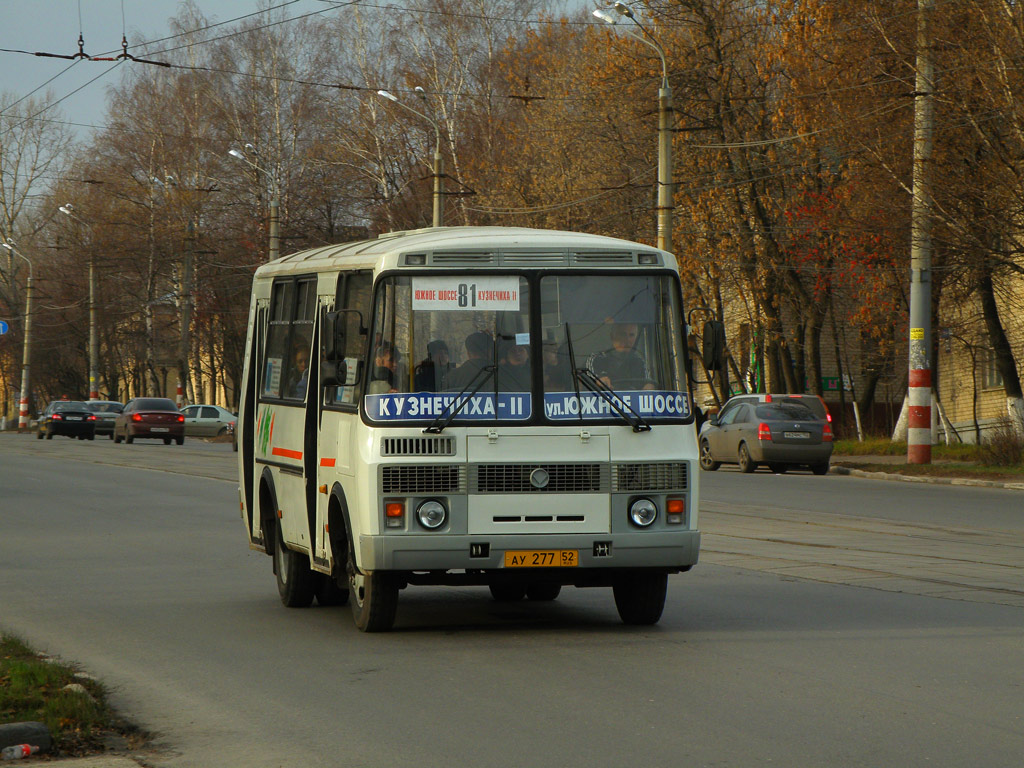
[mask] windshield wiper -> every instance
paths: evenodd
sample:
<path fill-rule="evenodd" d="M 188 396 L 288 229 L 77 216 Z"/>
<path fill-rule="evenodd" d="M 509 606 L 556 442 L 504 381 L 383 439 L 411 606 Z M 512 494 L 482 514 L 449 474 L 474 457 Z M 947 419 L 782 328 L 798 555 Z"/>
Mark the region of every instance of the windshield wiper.
<path fill-rule="evenodd" d="M 459 393 L 455 397 L 456 402 L 460 401 L 458 407 L 446 416 L 442 414 L 435 418 L 422 432 L 429 434 L 439 434 L 449 425 L 465 406 L 479 391 L 496 370 L 496 365 L 492 364 L 481 368 Z M 469 388 L 473 388 L 469 395 L 465 396 Z"/>
<path fill-rule="evenodd" d="M 604 399 L 618 415 L 632 426 L 634 432 L 652 431 L 652 427 L 626 402 L 610 387 L 600 380 L 593 372 L 586 368 L 577 368 L 569 324 L 566 323 L 566 341 L 573 378 L 574 389 L 577 400 L 580 401 L 580 383 Z M 580 411 L 580 420 L 582 421 L 583 411 L 581 406 Z"/>

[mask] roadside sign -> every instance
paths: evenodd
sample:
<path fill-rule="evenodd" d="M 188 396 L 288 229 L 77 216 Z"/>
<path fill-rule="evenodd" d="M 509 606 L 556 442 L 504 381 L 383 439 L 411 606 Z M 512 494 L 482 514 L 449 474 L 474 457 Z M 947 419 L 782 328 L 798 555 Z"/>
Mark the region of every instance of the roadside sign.
<path fill-rule="evenodd" d="M 9 329 L 8 323 L 4 321 L 0 321 L 0 335 L 3 335 L 7 333 Z"/>

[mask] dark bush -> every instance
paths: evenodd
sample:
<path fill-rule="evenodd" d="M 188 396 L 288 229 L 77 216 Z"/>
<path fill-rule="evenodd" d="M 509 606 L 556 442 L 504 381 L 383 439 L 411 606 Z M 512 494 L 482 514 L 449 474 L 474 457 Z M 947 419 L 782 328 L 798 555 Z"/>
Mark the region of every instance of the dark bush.
<path fill-rule="evenodd" d="M 1024 463 L 1024 439 L 1014 428 L 1007 416 L 1003 416 L 998 419 L 996 426 L 979 448 L 979 460 L 985 465 L 1006 467 L 1019 465 Z"/>

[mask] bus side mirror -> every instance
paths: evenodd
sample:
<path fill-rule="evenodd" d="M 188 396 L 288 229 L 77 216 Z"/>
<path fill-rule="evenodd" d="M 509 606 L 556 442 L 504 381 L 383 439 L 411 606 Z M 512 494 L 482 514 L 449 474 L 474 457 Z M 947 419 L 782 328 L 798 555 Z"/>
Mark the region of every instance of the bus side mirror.
<path fill-rule="evenodd" d="M 710 371 L 720 370 L 724 367 L 727 344 L 724 322 L 716 320 L 709 320 L 704 324 L 702 343 L 702 357 L 705 367 Z"/>
<path fill-rule="evenodd" d="M 345 330 L 342 312 L 329 312 L 324 315 L 323 340 L 323 358 L 330 363 L 343 361 L 345 348 Z"/>

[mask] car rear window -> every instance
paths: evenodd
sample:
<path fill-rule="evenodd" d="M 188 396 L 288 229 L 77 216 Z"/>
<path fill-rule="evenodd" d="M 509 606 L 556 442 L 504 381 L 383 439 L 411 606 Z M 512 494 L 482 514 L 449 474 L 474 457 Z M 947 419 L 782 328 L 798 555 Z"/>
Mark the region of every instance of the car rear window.
<path fill-rule="evenodd" d="M 90 410 L 96 413 L 108 413 L 115 414 L 120 413 L 123 409 L 123 405 L 119 403 L 95 402 L 87 403 L 89 410 Z"/>
<path fill-rule="evenodd" d="M 135 401 L 135 410 L 158 411 L 178 411 L 177 407 L 173 401 L 169 399 L 157 398 L 142 398 Z"/>
<path fill-rule="evenodd" d="M 75 410 L 73 411 L 89 410 L 84 402 L 76 401 L 62 401 L 54 405 L 54 410 L 57 411 Z"/>
<path fill-rule="evenodd" d="M 816 397 L 809 396 L 802 398 L 787 398 L 781 401 L 784 404 L 790 404 L 799 405 L 808 409 L 819 419 L 824 419 L 826 415 L 826 409 L 822 401 Z"/>
<path fill-rule="evenodd" d="M 775 403 L 757 406 L 756 415 L 758 419 L 771 420 L 819 420 L 817 416 L 809 409 L 804 405 L 797 403 Z"/>

